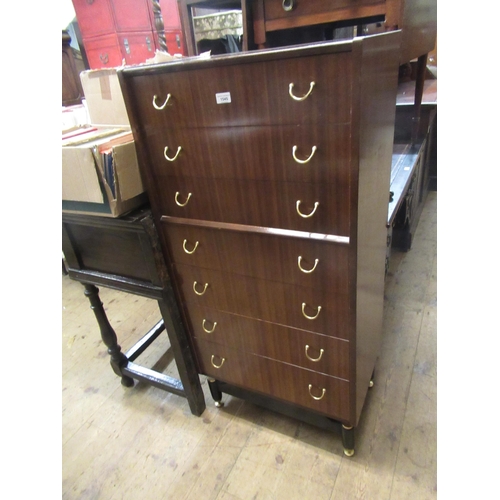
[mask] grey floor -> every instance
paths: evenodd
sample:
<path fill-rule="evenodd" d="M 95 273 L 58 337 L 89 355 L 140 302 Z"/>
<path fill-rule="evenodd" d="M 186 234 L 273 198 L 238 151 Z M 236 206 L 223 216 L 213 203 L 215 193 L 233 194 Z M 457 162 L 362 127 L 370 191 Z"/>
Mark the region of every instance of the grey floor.
<path fill-rule="evenodd" d="M 410 252 L 393 252 L 386 287 L 385 318 L 383 344 L 376 370 L 376 382 L 366 402 L 357 434 L 356 455 L 350 458 L 344 457 L 340 436 L 264 410 L 241 400 L 225 396 L 225 407 L 214 408 L 204 377 L 202 383 L 208 407 L 200 418 L 192 415 L 185 399 L 141 383 L 130 389 L 124 388 L 109 366 L 108 356 L 81 284 L 62 277 L 62 490 L 64 499 L 198 499 L 202 500 L 309 499 L 425 500 L 437 498 L 437 375 L 436 371 L 437 311 L 437 192 L 430 192 Z M 101 298 L 123 349 L 127 349 L 160 319 L 156 302 L 152 300 L 101 288 Z M 141 362 L 175 376 L 175 369 L 167 342 L 165 338 Z"/>

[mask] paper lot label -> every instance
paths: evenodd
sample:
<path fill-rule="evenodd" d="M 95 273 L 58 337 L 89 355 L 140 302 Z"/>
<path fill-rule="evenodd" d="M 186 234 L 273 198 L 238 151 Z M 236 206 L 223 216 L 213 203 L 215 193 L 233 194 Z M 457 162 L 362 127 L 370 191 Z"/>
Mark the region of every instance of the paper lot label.
<path fill-rule="evenodd" d="M 231 96 L 230 92 L 224 92 L 220 93 L 216 93 L 216 100 L 217 104 L 226 104 L 231 103 Z"/>

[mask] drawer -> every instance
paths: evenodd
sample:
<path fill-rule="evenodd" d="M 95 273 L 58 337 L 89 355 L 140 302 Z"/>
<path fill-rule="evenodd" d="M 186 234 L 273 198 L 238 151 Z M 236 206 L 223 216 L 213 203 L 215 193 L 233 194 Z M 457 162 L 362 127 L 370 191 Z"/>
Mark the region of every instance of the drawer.
<path fill-rule="evenodd" d="M 84 38 L 83 41 L 89 65 L 91 69 L 110 68 L 121 66 L 123 57 L 119 41 L 116 34 L 112 34 L 110 35 L 105 35 L 89 39 Z"/>
<path fill-rule="evenodd" d="M 315 24 L 366 17 L 385 14 L 386 10 L 385 1 L 376 0 L 264 0 L 264 7 L 266 26 L 267 30 L 304 26 Z M 281 25 L 276 21 L 282 21 Z"/>
<path fill-rule="evenodd" d="M 72 0 L 78 22 L 78 25 L 82 34 L 83 38 L 93 37 L 105 34 L 112 34 L 115 30 L 115 25 L 111 5 L 109 0 L 100 0 L 95 2 L 88 0 Z"/>
<path fill-rule="evenodd" d="M 116 31 L 119 33 L 127 33 L 135 31 L 137 32 L 151 30 L 152 23 L 150 17 L 151 13 L 150 12 L 151 7 L 148 4 L 148 0 L 113 0 L 112 5 L 116 27 Z"/>
<path fill-rule="evenodd" d="M 214 221 L 271 228 L 282 228 L 301 231 L 343 236 L 350 236 L 349 219 L 349 185 L 340 183 L 332 184 L 292 183 L 198 178 L 182 179 L 171 177 L 159 178 L 156 186 L 149 187 L 158 190 L 159 207 L 162 215 L 192 219 Z"/>
<path fill-rule="evenodd" d="M 146 60 L 154 57 L 156 48 L 155 39 L 152 31 L 140 33 L 122 33 L 118 34 L 119 41 L 126 64 L 130 65 L 144 63 Z"/>
<path fill-rule="evenodd" d="M 178 54 L 187 55 L 184 45 L 182 31 L 178 30 L 165 30 L 165 38 L 168 51 L 171 54 Z"/>
<path fill-rule="evenodd" d="M 344 380 L 304 369 L 266 358 L 250 354 L 213 343 L 197 340 L 194 344 L 200 370 L 205 375 L 280 399 L 344 421 L 349 421 L 349 382 Z"/>
<path fill-rule="evenodd" d="M 345 293 L 336 294 L 310 288 L 296 286 L 227 273 L 178 264 L 174 266 L 176 281 L 179 287 L 185 307 L 189 311 L 191 306 L 206 307 L 291 327 L 349 340 L 351 336 L 348 324 L 350 313 L 349 295 Z"/>
<path fill-rule="evenodd" d="M 152 168 L 157 176 L 167 175 L 182 178 L 204 177 L 208 178 L 241 179 L 289 182 L 324 183 L 338 183 L 345 186 L 348 182 L 351 153 L 350 139 L 351 135 L 350 125 L 312 125 L 290 126 L 236 127 L 232 128 L 217 127 L 193 129 L 188 128 L 151 130 L 147 137 L 147 146 Z"/>
<path fill-rule="evenodd" d="M 348 288 L 348 245 L 301 238 L 286 237 L 255 233 L 239 232 L 163 222 L 160 227 L 173 262 L 283 283 L 315 288 L 330 293 L 345 293 Z"/>
<path fill-rule="evenodd" d="M 190 306 L 189 314 L 189 326 L 191 333 L 195 338 L 208 341 L 213 343 L 291 364 L 311 370 L 349 380 L 349 342 L 339 339 L 256 320 L 208 308 Z"/>
<path fill-rule="evenodd" d="M 149 68 L 146 74 L 134 76 L 129 83 L 130 89 L 137 106 L 138 121 L 147 133 L 156 127 L 167 128 L 190 127 L 226 127 L 281 124 L 346 123 L 351 121 L 352 73 L 350 52 L 335 53 L 297 57 L 284 57 L 266 61 L 250 62 L 244 57 L 246 64 L 240 64 L 237 59 L 229 62 L 225 56 L 221 56 L 219 63 L 209 67 L 203 67 L 203 60 L 192 64 L 193 72 L 189 64 L 175 63 Z M 299 98 L 310 95 L 300 102 L 290 96 L 290 84 L 293 84 L 292 95 Z"/>

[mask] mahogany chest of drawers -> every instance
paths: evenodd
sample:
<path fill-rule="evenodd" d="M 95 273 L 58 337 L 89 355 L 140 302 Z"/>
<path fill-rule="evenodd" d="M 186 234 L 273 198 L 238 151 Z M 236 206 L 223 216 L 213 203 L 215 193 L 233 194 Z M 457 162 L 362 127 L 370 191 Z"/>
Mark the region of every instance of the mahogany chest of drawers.
<path fill-rule="evenodd" d="M 119 76 L 136 143 L 138 157 L 167 260 L 171 271 L 200 374 L 208 376 L 214 396 L 219 399 L 218 383 L 304 412 L 335 420 L 347 431 L 357 425 L 374 369 L 382 332 L 383 298 L 389 190 L 396 94 L 400 32 L 343 41 L 219 56 L 209 59 L 189 58 L 179 62 L 121 69 Z M 349 433 L 344 441 L 346 454 L 352 454 L 353 442 Z"/>

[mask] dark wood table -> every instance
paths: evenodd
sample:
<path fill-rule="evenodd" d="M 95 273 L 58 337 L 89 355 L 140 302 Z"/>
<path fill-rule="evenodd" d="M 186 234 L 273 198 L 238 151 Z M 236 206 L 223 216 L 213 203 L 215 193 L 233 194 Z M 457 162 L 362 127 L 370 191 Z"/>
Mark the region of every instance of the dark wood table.
<path fill-rule="evenodd" d="M 123 385 L 130 387 L 134 385 L 134 379 L 187 398 L 192 413 L 197 416 L 202 414 L 206 406 L 199 378 L 173 291 L 150 210 L 147 206 L 120 218 L 62 213 L 62 242 L 68 276 L 82 283 L 85 289 L 84 294 L 89 300 L 99 326 L 102 339 L 108 350 L 111 365 L 115 373 L 120 376 Z M 103 286 L 157 300 L 163 318 L 131 348 L 126 353 L 122 353 L 116 334 L 108 320 L 96 286 Z M 168 376 L 134 362 L 158 337 L 165 329 L 169 338 L 180 379 Z"/>

